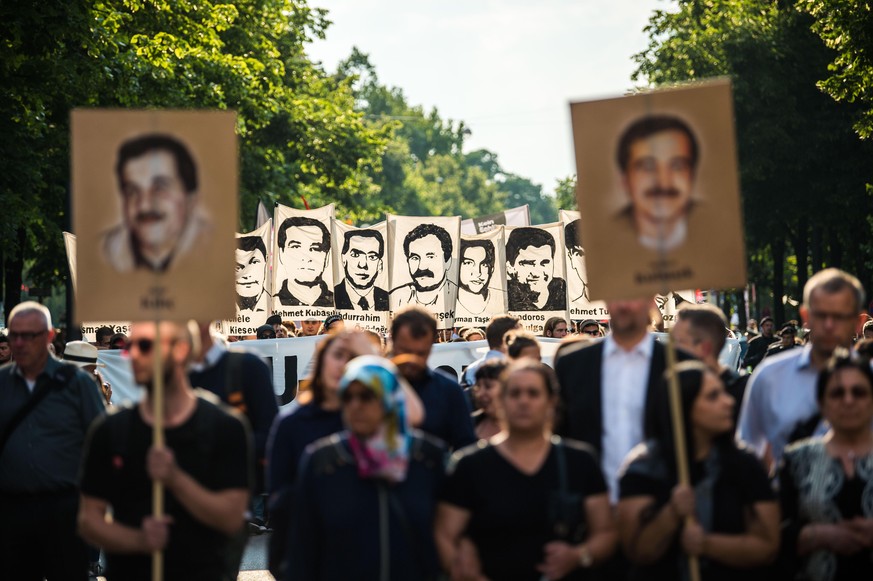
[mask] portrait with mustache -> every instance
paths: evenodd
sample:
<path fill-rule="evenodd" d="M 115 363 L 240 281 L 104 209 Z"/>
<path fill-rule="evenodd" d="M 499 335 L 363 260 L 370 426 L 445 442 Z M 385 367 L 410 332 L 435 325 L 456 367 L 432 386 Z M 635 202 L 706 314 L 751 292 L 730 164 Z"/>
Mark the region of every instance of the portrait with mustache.
<path fill-rule="evenodd" d="M 408 233 L 404 239 L 403 248 L 412 282 L 391 290 L 391 304 L 393 310 L 408 304 L 427 306 L 436 305 L 439 298 L 443 297 L 452 258 L 453 244 L 449 232 L 443 228 L 434 224 L 420 224 Z"/>
<path fill-rule="evenodd" d="M 617 161 L 622 175 L 621 182 L 628 199 L 627 204 L 620 212 L 620 216 L 631 221 L 641 245 L 649 249 L 664 251 L 670 251 L 682 245 L 686 241 L 688 216 L 693 207 L 693 189 L 699 153 L 697 140 L 687 123 L 677 117 L 668 115 L 650 115 L 634 121 L 622 134 L 618 144 Z"/>
<path fill-rule="evenodd" d="M 147 134 L 126 141 L 119 147 L 115 171 L 121 196 L 122 223 L 109 230 L 103 237 L 102 250 L 105 261 L 117 271 L 123 273 L 141 269 L 162 273 L 181 257 L 206 244 L 212 227 L 211 222 L 199 204 L 197 167 L 188 148 L 176 138 L 165 134 Z"/>

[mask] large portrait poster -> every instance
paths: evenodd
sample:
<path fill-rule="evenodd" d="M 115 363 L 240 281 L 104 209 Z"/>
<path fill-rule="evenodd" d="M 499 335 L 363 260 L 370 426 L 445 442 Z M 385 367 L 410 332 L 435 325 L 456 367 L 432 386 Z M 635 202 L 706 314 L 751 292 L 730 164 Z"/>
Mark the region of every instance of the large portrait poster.
<path fill-rule="evenodd" d="M 237 214 L 237 148 L 235 132 L 236 113 L 224 111 L 184 111 L 74 110 L 71 115 L 74 230 L 77 237 L 77 317 L 82 320 L 172 320 L 230 318 L 233 314 L 233 253 Z"/>
<path fill-rule="evenodd" d="M 567 276 L 568 304 L 571 319 L 577 321 L 589 319 L 602 320 L 610 318 L 605 301 L 592 301 L 588 285 L 588 278 L 586 266 L 585 250 L 582 234 L 580 230 L 580 217 L 577 211 L 559 210 L 559 217 L 564 229 L 565 269 Z"/>
<path fill-rule="evenodd" d="M 390 286 L 389 305 L 392 312 L 408 305 L 421 306 L 437 319 L 438 329 L 453 328 L 458 271 L 457 255 L 460 237 L 460 217 L 411 217 L 387 215 L 390 266 L 389 271 Z"/>
<path fill-rule="evenodd" d="M 746 278 L 730 81 L 717 80 L 612 99 L 571 104 L 578 181 L 577 194 L 582 230 L 586 235 L 586 254 L 592 299 L 614 299 L 650 296 L 676 288 L 728 288 L 744 286 Z"/>
<path fill-rule="evenodd" d="M 236 318 L 221 322 L 221 332 L 225 335 L 244 336 L 255 335 L 258 327 L 265 324 L 272 311 L 272 279 L 270 267 L 272 260 L 272 220 L 270 219 L 255 231 L 244 233 L 236 233 L 235 266 Z"/>
<path fill-rule="evenodd" d="M 282 319 L 301 319 L 305 317 L 315 317 L 323 319 L 334 312 L 334 289 L 333 268 L 331 264 L 331 233 L 334 214 L 334 204 L 310 210 L 300 210 L 281 205 L 276 206 L 274 218 L 275 229 L 274 244 L 274 282 L 273 311 L 281 315 Z"/>
<path fill-rule="evenodd" d="M 374 331 L 381 334 L 387 333 L 389 317 L 388 269 L 384 267 L 387 262 L 387 226 L 385 221 L 371 226 L 358 228 L 338 220 L 333 220 L 333 251 L 334 279 L 337 283 L 334 288 L 335 307 L 347 323 L 347 328 L 360 328 Z"/>
<path fill-rule="evenodd" d="M 504 226 L 498 226 L 485 233 L 477 235 L 461 236 L 458 258 L 459 262 L 459 273 L 454 326 L 470 325 L 484 328 L 493 316 L 506 313 L 506 282 L 504 234 Z"/>
<path fill-rule="evenodd" d="M 563 238 L 564 230 L 560 221 L 550 224 L 528 227 L 506 227 L 505 241 L 508 312 L 520 319 L 525 329 L 540 335 L 546 321 L 552 317 L 568 318 L 566 281 Z"/>

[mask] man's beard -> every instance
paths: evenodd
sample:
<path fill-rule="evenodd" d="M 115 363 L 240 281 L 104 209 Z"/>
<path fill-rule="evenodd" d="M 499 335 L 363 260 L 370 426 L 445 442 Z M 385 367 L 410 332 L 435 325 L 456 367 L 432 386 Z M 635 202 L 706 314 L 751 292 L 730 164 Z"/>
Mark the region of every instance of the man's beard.
<path fill-rule="evenodd" d="M 165 393 L 167 390 L 167 388 L 171 386 L 171 382 L 173 374 L 172 365 L 165 365 L 163 376 L 163 386 Z M 152 395 L 154 392 L 154 378 L 146 383 L 144 387 L 149 395 Z"/>

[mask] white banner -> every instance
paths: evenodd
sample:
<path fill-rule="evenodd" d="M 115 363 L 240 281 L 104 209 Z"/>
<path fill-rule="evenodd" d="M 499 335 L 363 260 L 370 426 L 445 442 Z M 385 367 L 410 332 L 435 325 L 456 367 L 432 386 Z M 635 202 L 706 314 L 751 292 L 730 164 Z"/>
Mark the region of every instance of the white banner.
<path fill-rule="evenodd" d="M 317 317 L 323 319 L 334 312 L 334 285 L 331 261 L 331 233 L 334 214 L 334 204 L 311 210 L 299 210 L 278 204 L 275 210 L 274 283 L 273 310 L 285 319 L 298 320 L 305 317 Z"/>
<path fill-rule="evenodd" d="M 458 295 L 456 300 L 455 327 L 470 325 L 484 328 L 493 316 L 506 313 L 506 269 L 504 235 L 504 226 L 498 226 L 488 232 L 472 236 L 461 235 L 459 262 Z"/>
<path fill-rule="evenodd" d="M 385 221 L 369 227 L 357 228 L 336 219 L 333 222 L 333 250 L 334 280 L 338 281 L 334 289 L 335 306 L 338 312 L 346 321 L 347 326 L 370 330 L 385 335 L 388 331 L 389 311 L 388 274 L 385 264 L 387 260 L 387 225 Z"/>
<path fill-rule="evenodd" d="M 582 234 L 579 229 L 580 219 L 579 212 L 575 211 L 560 210 L 559 215 L 563 228 L 567 279 L 568 303 L 571 318 L 578 321 L 590 319 L 601 321 L 609 318 L 609 313 L 605 301 L 591 301 L 588 289 L 588 280 Z"/>
<path fill-rule="evenodd" d="M 460 236 L 460 217 L 413 217 L 388 215 L 389 276 L 391 288 L 389 300 L 391 312 L 408 305 L 420 306 L 435 316 L 439 329 L 453 328 L 458 272 L 458 262 L 456 258 L 458 252 Z"/>
<path fill-rule="evenodd" d="M 530 218 L 529 207 L 526 203 L 525 205 L 494 214 L 471 219 L 462 220 L 461 225 L 461 234 L 469 236 L 486 233 L 499 226 L 530 226 Z"/>
<path fill-rule="evenodd" d="M 236 319 L 221 322 L 221 332 L 225 335 L 244 336 L 255 335 L 258 327 L 265 324 L 272 311 L 272 278 L 269 266 L 272 262 L 272 219 L 268 220 L 253 232 L 236 234 L 237 247 L 235 251 L 236 277 Z"/>

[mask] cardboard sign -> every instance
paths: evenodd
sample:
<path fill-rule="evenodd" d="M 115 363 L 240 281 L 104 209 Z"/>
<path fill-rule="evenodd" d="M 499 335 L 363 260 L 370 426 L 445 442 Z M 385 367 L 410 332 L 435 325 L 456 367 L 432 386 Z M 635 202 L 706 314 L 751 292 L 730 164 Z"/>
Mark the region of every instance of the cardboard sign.
<path fill-rule="evenodd" d="M 612 99 L 571 104 L 578 180 L 577 193 L 592 299 L 616 299 L 654 296 L 676 288 L 729 288 L 745 286 L 746 276 L 730 81 L 718 80 Z"/>
<path fill-rule="evenodd" d="M 272 274 L 270 266 L 272 262 L 272 220 L 268 218 L 259 228 L 252 232 L 236 234 L 235 266 L 236 317 L 231 320 L 221 321 L 221 332 L 226 335 L 246 336 L 255 335 L 258 327 L 264 325 L 272 310 Z"/>
<path fill-rule="evenodd" d="M 493 316 L 506 313 L 506 273 L 504 237 L 504 226 L 499 226 L 485 233 L 461 237 L 459 255 L 459 275 L 455 314 L 455 327 L 471 326 L 484 328 Z"/>
<path fill-rule="evenodd" d="M 235 132 L 236 113 L 224 111 L 166 111 L 76 110 L 71 114 L 73 207 L 78 248 L 76 282 L 78 320 L 172 320 L 230 318 L 234 312 L 234 234 L 237 223 L 237 148 Z"/>
<path fill-rule="evenodd" d="M 387 259 L 387 225 L 384 221 L 372 226 L 357 228 L 338 220 L 333 220 L 333 249 L 334 279 L 337 283 L 334 289 L 336 311 L 345 319 L 347 328 L 360 328 L 383 334 L 388 333 L 389 314 L 388 271 L 386 267 Z"/>

